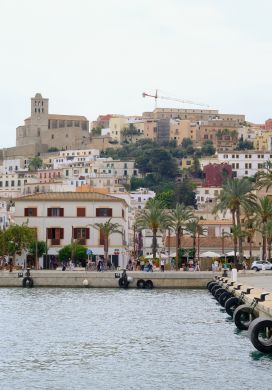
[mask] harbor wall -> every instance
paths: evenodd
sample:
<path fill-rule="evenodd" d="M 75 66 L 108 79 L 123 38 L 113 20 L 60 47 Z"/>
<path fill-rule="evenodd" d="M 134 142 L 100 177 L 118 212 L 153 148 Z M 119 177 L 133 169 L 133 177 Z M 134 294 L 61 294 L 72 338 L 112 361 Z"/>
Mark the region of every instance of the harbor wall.
<path fill-rule="evenodd" d="M 44 271 L 31 271 L 31 278 L 33 279 L 34 287 L 56 287 L 69 288 L 84 287 L 83 281 L 85 280 L 89 281 L 87 287 L 94 288 L 120 288 L 118 282 L 122 272 L 113 272 L 109 271 L 105 272 L 68 271 Z M 171 271 L 161 272 L 127 272 L 127 275 L 133 278 L 129 284 L 129 288 L 137 288 L 137 281 L 141 279 L 145 280 L 150 280 L 153 282 L 154 288 L 206 288 L 207 283 L 212 280 L 213 276 L 212 272 L 175 272 Z M 22 287 L 23 278 L 18 276 L 18 272 L 14 271 L 11 273 L 3 270 L 0 274 L 0 287 Z"/>

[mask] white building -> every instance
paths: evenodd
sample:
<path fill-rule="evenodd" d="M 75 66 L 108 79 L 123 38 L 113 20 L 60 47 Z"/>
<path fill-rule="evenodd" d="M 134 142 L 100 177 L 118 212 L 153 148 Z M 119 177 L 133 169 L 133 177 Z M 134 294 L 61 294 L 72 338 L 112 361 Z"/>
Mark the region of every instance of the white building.
<path fill-rule="evenodd" d="M 0 230 L 2 230 L 8 227 L 9 223 L 8 205 L 6 200 L 2 199 L 0 199 Z"/>
<path fill-rule="evenodd" d="M 51 256 L 56 256 L 60 248 L 71 243 L 72 240 L 77 240 L 87 248 L 90 248 L 95 255 L 104 255 L 104 237 L 98 230 L 94 228 L 94 223 L 105 223 L 110 217 L 112 223 L 118 223 L 123 234 L 115 233 L 110 236 L 109 243 L 109 254 L 112 262 L 117 266 L 125 267 L 128 259 L 128 209 L 127 204 L 124 200 L 108 195 L 104 195 L 97 193 L 76 193 L 70 192 L 64 193 L 57 192 L 53 193 L 41 193 L 27 196 L 16 199 L 15 203 L 16 207 L 14 218 L 15 223 L 22 224 L 28 220 L 28 226 L 37 230 L 38 240 L 47 241 L 48 253 Z M 48 267 L 48 264 L 43 264 L 43 267 Z"/>
<path fill-rule="evenodd" d="M 131 207 L 135 209 L 143 209 L 145 206 L 148 200 L 154 198 L 156 194 L 154 191 L 150 191 L 149 189 L 145 188 L 140 188 L 135 191 L 131 191 Z"/>
<path fill-rule="evenodd" d="M 263 169 L 264 163 L 272 159 L 272 155 L 268 152 L 264 153 L 265 152 L 247 150 L 249 151 L 237 151 L 221 153 L 218 153 L 218 157 L 219 163 L 227 163 L 232 166 L 233 176 L 238 178 L 247 177 L 251 177 Z"/>
<path fill-rule="evenodd" d="M 196 195 L 197 208 L 199 209 L 207 206 L 207 204 L 215 204 L 215 199 L 220 193 L 222 189 L 220 188 L 222 187 L 206 187 L 198 186 L 195 191 Z"/>

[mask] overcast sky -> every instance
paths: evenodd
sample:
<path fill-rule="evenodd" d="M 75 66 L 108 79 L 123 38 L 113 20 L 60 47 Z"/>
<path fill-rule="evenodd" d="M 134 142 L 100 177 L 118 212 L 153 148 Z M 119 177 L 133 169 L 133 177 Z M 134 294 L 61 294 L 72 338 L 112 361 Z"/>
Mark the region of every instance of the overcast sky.
<path fill-rule="evenodd" d="M 272 0 L 43 0 L 0 0 L 0 111 L 1 119 L 0 126 L 2 147 L 15 145 L 15 130 L 30 113 L 30 97 L 39 92 L 49 99 L 49 113 L 86 115 L 90 121 L 100 114 L 114 113 L 123 114 L 140 114 L 154 109 L 153 99 L 142 99 L 142 91 L 154 92 L 156 88 L 162 90 L 161 94 L 206 103 L 224 113 L 243 113 L 249 121 L 262 122 L 272 115 L 272 30 L 271 26 Z M 157 106 L 181 106 L 176 103 L 161 101 Z"/>

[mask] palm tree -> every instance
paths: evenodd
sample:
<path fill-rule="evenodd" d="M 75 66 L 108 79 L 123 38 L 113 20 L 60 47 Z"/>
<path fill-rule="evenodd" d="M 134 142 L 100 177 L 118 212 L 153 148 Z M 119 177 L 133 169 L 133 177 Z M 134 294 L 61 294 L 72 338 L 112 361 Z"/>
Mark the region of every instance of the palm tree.
<path fill-rule="evenodd" d="M 154 198 L 149 200 L 144 210 L 140 210 L 135 222 L 140 229 L 152 229 L 152 251 L 153 259 L 157 258 L 156 257 L 157 245 L 157 234 L 159 230 L 167 229 L 170 225 L 171 221 L 170 216 L 166 209 L 164 209 L 164 204 L 159 200 Z"/>
<path fill-rule="evenodd" d="M 122 227 L 117 223 L 112 223 L 111 221 L 111 217 L 109 220 L 104 223 L 96 223 L 92 225 L 95 229 L 99 230 L 104 239 L 103 241 L 104 249 L 104 258 L 106 263 L 108 263 L 108 258 L 109 242 L 109 238 L 111 234 L 116 233 L 123 235 L 123 231 L 119 229 Z"/>
<path fill-rule="evenodd" d="M 257 179 L 256 184 L 256 188 L 259 189 L 265 187 L 267 192 L 270 187 L 271 187 L 272 183 L 272 162 L 270 161 L 268 161 L 263 165 L 264 171 L 262 171 L 258 172 L 256 179 Z"/>
<path fill-rule="evenodd" d="M 232 217 L 233 227 L 237 226 L 238 230 L 242 231 L 241 230 L 241 214 L 242 210 L 253 209 L 256 203 L 256 196 L 252 192 L 252 184 L 247 178 L 240 179 L 227 179 L 223 185 L 220 194 L 217 198 L 217 204 L 214 209 L 214 212 L 230 210 Z M 239 243 L 239 256 L 241 261 L 243 257 L 242 236 L 234 236 L 234 246 L 237 247 L 237 239 Z M 237 263 L 237 257 L 235 254 L 235 263 Z"/>
<path fill-rule="evenodd" d="M 247 237 L 249 244 L 249 257 L 251 261 L 252 259 L 252 240 L 254 236 L 256 230 L 255 221 L 255 217 L 250 211 L 246 210 L 245 213 L 245 218 L 243 224 L 246 238 Z"/>
<path fill-rule="evenodd" d="M 170 217 L 171 219 L 170 228 L 173 229 L 176 235 L 176 269 L 178 269 L 178 252 L 181 246 L 181 238 L 183 234 L 183 230 L 190 219 L 191 220 L 193 217 L 193 211 L 192 207 L 185 206 L 182 202 L 181 204 L 177 203 L 175 209 L 171 211 Z"/>
<path fill-rule="evenodd" d="M 271 254 L 272 238 L 272 220 L 270 220 L 267 222 L 266 229 L 267 242 L 268 250 L 268 260 L 271 261 Z"/>
<path fill-rule="evenodd" d="M 269 198 L 266 196 L 262 198 L 261 198 L 257 204 L 255 205 L 256 221 L 256 225 L 258 229 L 262 234 L 263 242 L 263 247 L 262 256 L 264 260 L 266 259 L 267 255 L 267 246 L 266 248 L 267 240 L 267 225 L 268 221 L 272 219 L 272 203 Z"/>
<path fill-rule="evenodd" d="M 198 237 L 198 257 L 199 259 L 200 243 L 200 236 L 207 232 L 207 229 L 200 225 L 200 219 L 198 218 L 194 218 L 193 220 L 189 221 L 186 225 L 186 231 L 192 235 L 193 239 L 193 258 L 195 261 L 196 247 L 196 240 Z"/>

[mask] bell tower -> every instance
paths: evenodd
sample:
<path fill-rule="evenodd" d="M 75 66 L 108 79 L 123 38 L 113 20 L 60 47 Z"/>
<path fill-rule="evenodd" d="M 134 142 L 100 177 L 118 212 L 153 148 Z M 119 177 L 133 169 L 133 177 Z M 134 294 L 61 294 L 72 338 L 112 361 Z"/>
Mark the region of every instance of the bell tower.
<path fill-rule="evenodd" d="M 41 142 L 41 135 L 48 130 L 48 98 L 43 98 L 41 94 L 40 93 L 36 93 L 35 97 L 31 98 L 31 120 L 29 136 L 34 137 Z"/>

